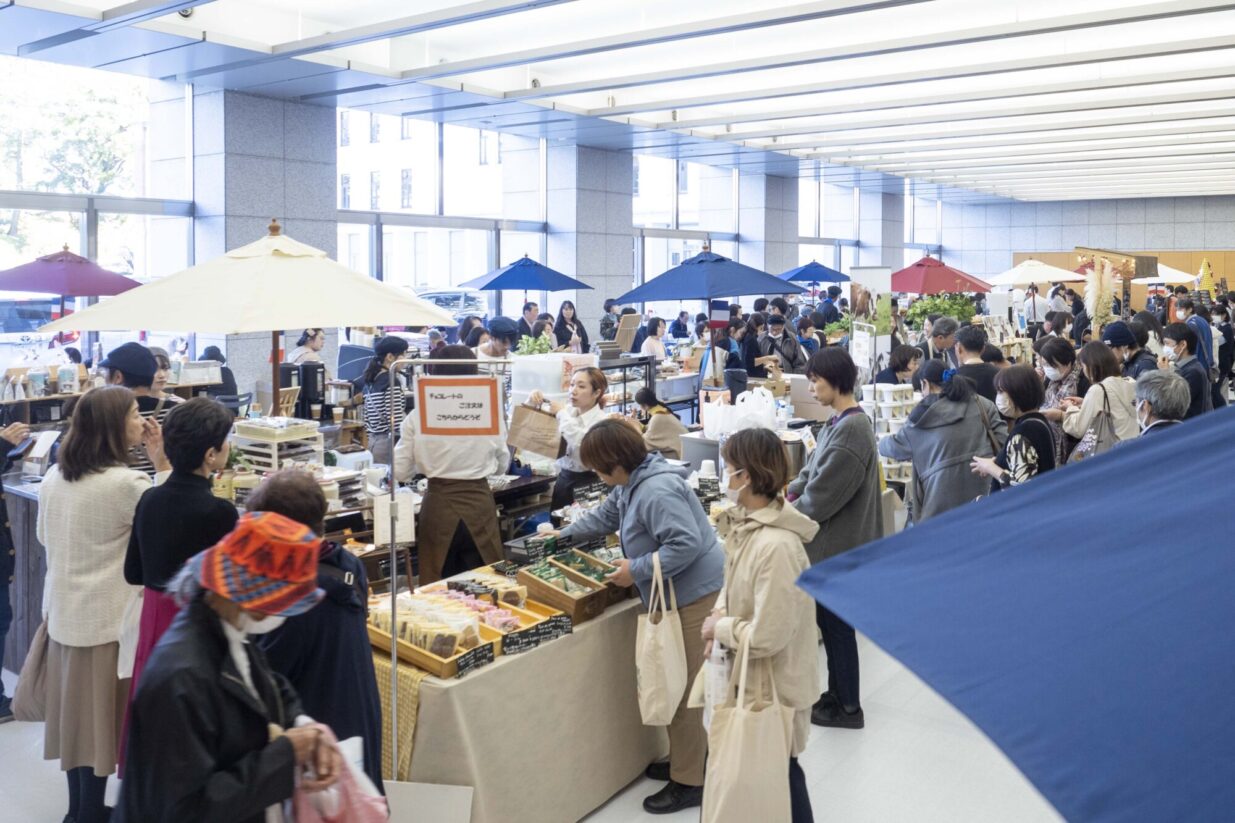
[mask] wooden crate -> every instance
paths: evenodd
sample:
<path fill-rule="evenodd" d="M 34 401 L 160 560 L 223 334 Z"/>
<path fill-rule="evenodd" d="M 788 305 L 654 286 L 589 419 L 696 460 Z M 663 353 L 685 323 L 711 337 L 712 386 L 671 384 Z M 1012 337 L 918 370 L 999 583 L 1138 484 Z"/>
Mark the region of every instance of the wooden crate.
<path fill-rule="evenodd" d="M 275 472 L 292 461 L 322 463 L 324 458 L 324 438 L 319 432 L 310 436 L 272 440 L 255 439 L 237 434 L 232 434 L 232 447 L 242 452 L 258 472 Z"/>
<path fill-rule="evenodd" d="M 577 549 L 571 549 L 568 553 L 581 559 L 590 566 L 601 570 L 607 575 L 616 572 L 616 567 L 585 552 Z M 610 581 L 605 581 L 604 584 L 609 594 L 609 604 L 617 603 L 629 598 L 632 593 L 633 587 L 624 587 Z M 569 569 L 570 567 L 558 561 L 554 556 L 548 560 L 556 567 Z"/>
<path fill-rule="evenodd" d="M 443 658 L 399 638 L 395 638 L 399 660 L 416 666 L 438 677 L 447 679 L 460 677 L 479 667 L 492 662 L 496 657 L 501 644 L 501 632 L 482 624 L 478 627 L 482 643 L 475 648 L 461 652 L 450 658 Z M 391 649 L 391 635 L 369 622 L 367 626 L 370 642 L 373 647 L 389 653 Z"/>
<path fill-rule="evenodd" d="M 518 572 L 517 581 L 528 588 L 529 596 L 558 610 L 570 617 L 573 625 L 577 625 L 600 615 L 610 602 L 610 595 L 607 587 L 567 567 L 559 567 L 568 578 L 584 586 L 589 590 L 587 594 L 575 595 L 569 594 L 523 569 Z"/>

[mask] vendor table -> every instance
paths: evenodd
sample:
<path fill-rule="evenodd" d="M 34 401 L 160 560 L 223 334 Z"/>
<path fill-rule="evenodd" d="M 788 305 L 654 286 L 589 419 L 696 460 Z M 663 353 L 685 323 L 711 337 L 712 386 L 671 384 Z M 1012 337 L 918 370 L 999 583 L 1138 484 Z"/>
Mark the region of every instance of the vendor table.
<path fill-rule="evenodd" d="M 38 484 L 21 483 L 19 474 L 11 474 L 4 477 L 4 488 L 10 527 L 15 549 L 15 571 L 9 581 L 10 589 L 9 594 L 13 617 L 6 639 L 4 651 L 4 665 L 14 673 L 19 673 L 34 634 L 42 620 L 42 605 L 43 587 L 46 574 L 46 554 L 36 535 Z"/>
<path fill-rule="evenodd" d="M 519 655 L 505 656 L 457 681 L 426 677 L 420 685 L 409 780 L 416 782 L 474 787 L 471 823 L 494 823 L 576 821 L 605 803 L 669 750 L 664 728 L 642 726 L 638 705 L 634 655 L 637 620 L 642 603 L 635 599 L 612 607 L 599 617 L 574 628 L 575 632 Z M 379 690 L 389 692 L 389 677 L 378 677 Z"/>
<path fill-rule="evenodd" d="M 669 408 L 683 406 L 690 409 L 692 422 L 698 422 L 698 393 L 700 385 L 700 374 L 696 372 L 685 372 L 674 375 L 659 375 L 655 389 L 657 397 Z"/>

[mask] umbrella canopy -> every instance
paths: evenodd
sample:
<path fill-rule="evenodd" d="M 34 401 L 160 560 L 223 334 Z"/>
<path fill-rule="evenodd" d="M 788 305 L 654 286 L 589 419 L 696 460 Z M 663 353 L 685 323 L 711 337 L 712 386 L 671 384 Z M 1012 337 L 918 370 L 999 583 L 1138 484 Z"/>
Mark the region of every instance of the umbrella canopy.
<path fill-rule="evenodd" d="M 815 261 L 806 264 L 782 273 L 779 277 L 784 280 L 794 282 L 820 283 L 825 282 L 846 282 L 850 280 L 848 276 L 838 271 L 825 266 Z"/>
<path fill-rule="evenodd" d="M 1229 628 L 1235 620 L 1235 553 L 1229 549 L 1235 510 L 1226 503 L 1230 467 L 1222 460 L 1191 462 L 1185 491 L 1171 496 L 1171 521 L 1199 524 L 1193 529 L 1163 528 L 1161 468 L 1185 454 L 1198 454 L 1235 436 L 1235 410 L 1227 408 L 1127 443 L 1108 453 L 957 508 L 892 537 L 861 547 L 808 569 L 799 582 L 812 596 L 909 668 L 986 733 L 1066 820 L 1100 822 L 1226 819 L 1235 803 L 1229 730 L 1235 727 L 1235 653 Z M 1077 521 L 1068 539 L 1036 541 L 1030 552 L 1006 535 L 1040 533 L 1041 513 L 1060 509 L 1117 512 L 1117 516 Z"/>
<path fill-rule="evenodd" d="M 1197 275 L 1192 275 L 1159 263 L 1158 267 L 1158 275 L 1133 279 L 1131 283 L 1142 285 L 1160 284 L 1177 285 L 1189 285 L 1195 283 L 1197 279 Z"/>
<path fill-rule="evenodd" d="M 1077 276 L 1075 272 L 1056 267 L 1037 260 L 1029 259 L 1008 270 L 986 281 L 991 287 L 1017 288 L 1033 284 L 1038 284 L 1062 282 L 1077 282 L 1083 279 Z"/>
<path fill-rule="evenodd" d="M 278 223 L 272 223 L 270 235 L 215 259 L 145 285 L 42 327 L 42 331 L 106 331 L 148 329 L 189 329 L 200 332 L 237 333 L 338 326 L 455 324 L 451 314 L 406 290 L 353 271 L 330 259 L 325 252 L 281 235 Z"/>
<path fill-rule="evenodd" d="M 19 291 L 58 295 L 62 297 L 96 297 L 117 295 L 142 285 L 137 281 L 103 269 L 88 259 L 69 252 L 67 244 L 62 251 L 40 257 L 31 262 L 0 272 L 0 291 Z"/>
<path fill-rule="evenodd" d="M 593 289 L 590 285 L 561 273 L 525 256 L 513 263 L 461 284 L 461 287 L 493 291 L 539 291 L 559 291 L 585 289 Z"/>
<path fill-rule="evenodd" d="M 892 274 L 891 283 L 892 291 L 916 294 L 930 294 L 964 292 L 991 292 L 990 286 L 985 282 L 944 264 L 939 260 L 926 256 L 908 267 Z"/>
<path fill-rule="evenodd" d="M 619 304 L 659 301 L 696 300 L 755 294 L 797 294 L 807 290 L 780 278 L 705 250 L 615 300 Z"/>

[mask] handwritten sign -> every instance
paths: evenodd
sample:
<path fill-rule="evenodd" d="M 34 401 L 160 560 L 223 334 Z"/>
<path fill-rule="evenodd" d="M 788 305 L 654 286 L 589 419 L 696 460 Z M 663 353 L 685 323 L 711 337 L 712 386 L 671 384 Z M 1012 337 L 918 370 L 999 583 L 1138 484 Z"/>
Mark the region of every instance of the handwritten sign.
<path fill-rule="evenodd" d="M 491 436 L 500 434 L 498 384 L 494 377 L 426 377 L 417 380 L 417 408 L 419 416 L 419 430 L 421 434 L 448 436 Z"/>

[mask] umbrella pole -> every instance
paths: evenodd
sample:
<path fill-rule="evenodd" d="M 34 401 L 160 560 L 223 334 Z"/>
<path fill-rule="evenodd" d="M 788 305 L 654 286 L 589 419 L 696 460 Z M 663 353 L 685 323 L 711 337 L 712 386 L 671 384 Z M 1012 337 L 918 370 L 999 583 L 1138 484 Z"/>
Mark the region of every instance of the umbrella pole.
<path fill-rule="evenodd" d="M 272 378 L 272 404 L 271 415 L 275 417 L 278 413 L 280 400 L 280 359 L 279 355 L 280 349 L 280 331 L 273 331 L 271 334 L 271 356 Z"/>

